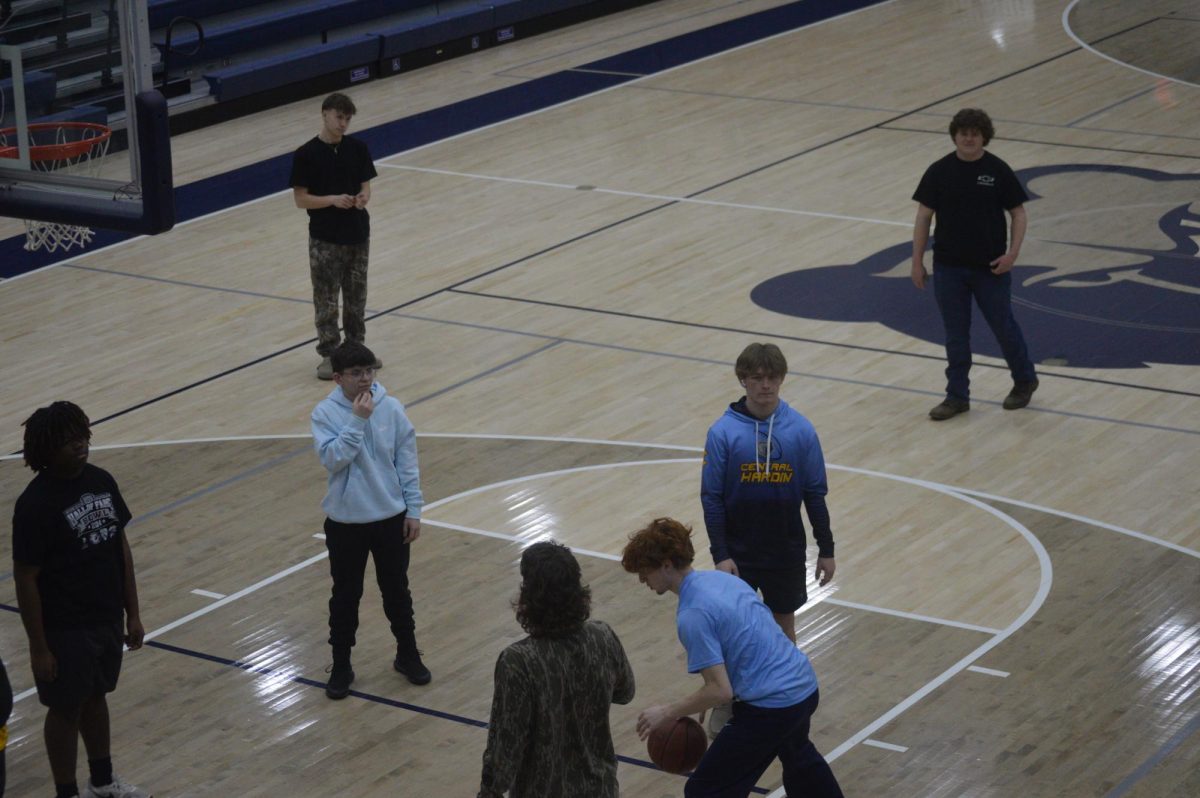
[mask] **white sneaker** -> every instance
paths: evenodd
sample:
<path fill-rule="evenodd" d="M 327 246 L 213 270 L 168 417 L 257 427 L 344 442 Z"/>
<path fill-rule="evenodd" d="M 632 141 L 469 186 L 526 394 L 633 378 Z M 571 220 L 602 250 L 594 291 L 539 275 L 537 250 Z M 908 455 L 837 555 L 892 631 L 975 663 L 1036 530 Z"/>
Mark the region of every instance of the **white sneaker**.
<path fill-rule="evenodd" d="M 707 719 L 707 732 L 710 739 L 715 739 L 725 725 L 728 723 L 732 716 L 732 703 L 726 703 L 712 708 L 709 712 Z"/>
<path fill-rule="evenodd" d="M 140 788 L 123 782 L 119 777 L 114 774 L 112 783 L 101 787 L 93 786 L 89 780 L 81 798 L 154 798 L 151 794 Z"/>

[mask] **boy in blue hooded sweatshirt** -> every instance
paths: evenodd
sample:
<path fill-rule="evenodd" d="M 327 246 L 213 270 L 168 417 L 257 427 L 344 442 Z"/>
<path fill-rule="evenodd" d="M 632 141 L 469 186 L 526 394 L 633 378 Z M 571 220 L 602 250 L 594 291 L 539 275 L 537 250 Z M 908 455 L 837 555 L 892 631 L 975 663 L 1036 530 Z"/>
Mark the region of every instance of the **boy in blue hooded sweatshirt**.
<path fill-rule="evenodd" d="M 825 498 L 828 489 L 822 449 L 812 423 L 780 398 L 779 391 L 787 372 L 787 362 L 779 348 L 772 344 L 753 343 L 738 358 L 734 370 L 746 394 L 730 405 L 708 431 L 702 475 L 701 497 L 711 553 L 717 569 L 740 577 L 761 594 L 777 623 L 794 644 L 796 638 L 794 613 L 807 601 L 805 573 L 806 535 L 799 508 L 805 505 L 819 552 L 814 576 L 822 586 L 831 581 L 835 570 L 834 545 Z"/>
<path fill-rule="evenodd" d="M 432 680 L 416 646 L 413 607 L 407 576 L 411 543 L 419 537 L 422 500 L 414 429 L 400 402 L 375 381 L 377 358 L 362 342 L 345 341 L 332 352 L 331 360 L 336 388 L 312 411 L 311 424 L 316 451 L 328 474 L 328 491 L 321 505 L 327 516 L 324 526 L 333 584 L 329 607 L 330 644 L 333 650 L 333 664 L 325 693 L 332 699 L 345 698 L 355 677 L 351 662 L 367 557 L 373 556 L 384 609 L 397 643 L 394 669 L 419 686 Z"/>

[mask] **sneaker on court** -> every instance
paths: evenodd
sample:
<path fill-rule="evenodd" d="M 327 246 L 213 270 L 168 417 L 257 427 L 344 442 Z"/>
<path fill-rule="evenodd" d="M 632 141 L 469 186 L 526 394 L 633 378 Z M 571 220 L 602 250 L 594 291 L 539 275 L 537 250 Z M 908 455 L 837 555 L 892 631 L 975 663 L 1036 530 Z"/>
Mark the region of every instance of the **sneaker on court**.
<path fill-rule="evenodd" d="M 403 653 L 398 650 L 393 666 L 396 671 L 404 675 L 414 685 L 425 685 L 431 682 L 432 677 L 431 673 L 421 660 L 421 654 L 420 650 L 414 650 L 410 653 Z"/>
<path fill-rule="evenodd" d="M 929 411 L 929 416 L 932 420 L 937 421 L 947 420 L 958 414 L 968 412 L 970 408 L 969 402 L 955 399 L 949 397 Z"/>
<path fill-rule="evenodd" d="M 341 664 L 335 663 L 332 667 L 327 683 L 326 692 L 327 697 L 334 700 L 344 699 L 350 693 L 350 686 L 355 678 L 355 674 L 349 663 Z"/>
<path fill-rule="evenodd" d="M 712 708 L 709 712 L 707 719 L 707 732 L 710 739 L 715 739 L 722 729 L 728 723 L 732 716 L 732 704 L 722 704 Z"/>
<path fill-rule="evenodd" d="M 318 379 L 328 381 L 333 379 L 333 372 L 331 358 L 326 355 L 321 361 L 316 370 Z"/>
<path fill-rule="evenodd" d="M 113 780 L 110 784 L 100 787 L 92 785 L 89 779 L 81 798 L 153 798 L 152 794 L 138 787 L 124 782 L 114 774 Z"/>
<path fill-rule="evenodd" d="M 1027 382 L 1015 382 L 1011 391 L 1003 402 L 1003 408 L 1007 410 L 1019 409 L 1028 405 L 1034 392 L 1039 386 L 1038 379 Z"/>

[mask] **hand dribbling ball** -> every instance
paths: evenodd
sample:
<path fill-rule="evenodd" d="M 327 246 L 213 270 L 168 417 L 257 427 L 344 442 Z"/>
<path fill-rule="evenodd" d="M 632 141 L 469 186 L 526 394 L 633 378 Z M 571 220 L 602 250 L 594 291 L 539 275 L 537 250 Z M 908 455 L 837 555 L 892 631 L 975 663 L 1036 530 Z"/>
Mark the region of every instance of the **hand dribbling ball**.
<path fill-rule="evenodd" d="M 692 771 L 699 763 L 707 749 L 708 741 L 706 733 L 700 723 L 687 715 L 672 722 L 662 724 L 651 731 L 647 741 L 648 753 L 654 764 L 664 771 L 675 774 L 682 774 Z"/>

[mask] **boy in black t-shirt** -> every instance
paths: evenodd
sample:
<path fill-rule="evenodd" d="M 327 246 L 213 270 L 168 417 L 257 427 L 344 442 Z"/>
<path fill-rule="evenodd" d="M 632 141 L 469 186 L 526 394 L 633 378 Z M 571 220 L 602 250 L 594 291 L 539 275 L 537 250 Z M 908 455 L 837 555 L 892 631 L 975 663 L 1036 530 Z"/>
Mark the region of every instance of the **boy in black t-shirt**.
<path fill-rule="evenodd" d="M 922 290 L 928 277 L 923 261 L 933 216 L 938 217 L 933 247 L 935 295 L 945 328 L 948 366 L 946 398 L 929 412 L 934 421 L 944 420 L 969 410 L 969 393 L 971 301 L 973 297 L 1001 347 L 1015 385 L 1002 404 L 1008 410 L 1025 407 L 1039 384 L 1021 331 L 1011 310 L 1011 272 L 1025 235 L 1027 219 L 1023 203 L 1029 199 L 1009 165 L 984 149 L 995 133 L 989 116 L 980 109 L 961 109 L 953 118 L 948 129 L 957 149 L 928 167 L 913 197 L 919 204 L 913 234 L 912 281 Z M 1011 218 L 1011 240 L 1006 226 L 1005 211 Z"/>
<path fill-rule="evenodd" d="M 131 553 L 124 529 L 132 517 L 111 474 L 87 462 L 90 436 L 89 420 L 77 405 L 62 401 L 37 410 L 24 424 L 24 460 L 37 474 L 16 502 L 13 519 L 14 577 L 21 616 L 29 640 L 31 665 L 39 698 L 47 708 L 44 735 L 58 798 L 80 795 L 76 781 L 77 742 L 83 737 L 91 776 L 83 794 L 85 798 L 148 798 L 148 793 L 114 777 L 109 747 L 110 731 L 106 693 L 115 690 L 120 670 L 123 643 L 133 650 L 141 647 L 144 638 Z"/>
<path fill-rule="evenodd" d="M 330 356 L 341 340 L 338 325 L 338 299 L 341 291 L 343 325 L 346 339 L 362 343 L 365 339 L 365 316 L 369 243 L 369 215 L 366 208 L 371 196 L 370 181 L 377 173 L 365 143 L 346 134 L 351 118 L 357 112 L 353 102 L 345 94 L 333 93 L 322 102 L 322 130 L 295 152 L 290 180 L 296 206 L 308 210 L 310 267 L 318 342 L 317 351 L 322 358 L 317 370 L 318 379 L 331 380 L 333 375 Z"/>

